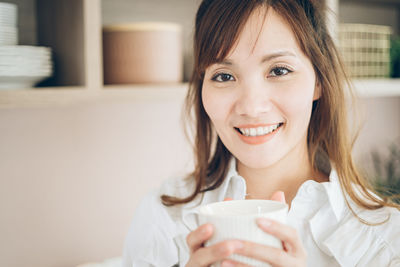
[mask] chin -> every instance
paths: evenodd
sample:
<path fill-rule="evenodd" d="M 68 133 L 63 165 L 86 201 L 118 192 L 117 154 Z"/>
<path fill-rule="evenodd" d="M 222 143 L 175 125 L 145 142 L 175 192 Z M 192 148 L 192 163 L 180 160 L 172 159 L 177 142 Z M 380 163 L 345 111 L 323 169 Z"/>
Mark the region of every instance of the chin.
<path fill-rule="evenodd" d="M 279 161 L 279 158 L 272 158 L 266 157 L 262 158 L 258 157 L 246 157 L 242 156 L 244 157 L 236 157 L 237 160 L 247 167 L 253 169 L 264 169 L 269 167 L 273 165 Z"/>

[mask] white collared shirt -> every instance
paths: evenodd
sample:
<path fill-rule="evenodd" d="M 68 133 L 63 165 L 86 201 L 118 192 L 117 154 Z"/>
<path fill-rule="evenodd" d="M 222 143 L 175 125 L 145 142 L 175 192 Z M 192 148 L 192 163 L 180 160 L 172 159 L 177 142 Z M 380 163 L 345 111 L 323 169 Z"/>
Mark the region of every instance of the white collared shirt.
<path fill-rule="evenodd" d="M 350 267 L 354 266 L 389 267 L 400 266 L 400 212 L 392 208 L 385 208 L 373 211 L 365 210 L 351 204 L 355 212 L 362 218 L 369 222 L 381 222 L 390 215 L 388 223 L 376 226 L 370 226 L 362 223 L 353 215 L 345 202 L 336 172 L 332 170 L 329 177 L 330 182 L 318 183 L 310 179 L 302 184 L 292 202 L 288 215 L 288 223 L 298 231 L 308 256 L 308 266 L 330 267 L 339 266 Z M 205 192 L 203 197 L 199 196 L 193 201 L 187 204 L 170 207 L 166 207 L 161 203 L 160 196 L 164 194 L 180 197 L 186 197 L 193 191 L 194 181 L 179 179 L 168 180 L 161 186 L 160 190 L 150 193 L 142 200 L 137 209 L 129 232 L 126 238 L 123 259 L 123 267 L 140 267 L 155 266 L 160 267 L 185 266 L 189 258 L 189 249 L 186 243 L 186 236 L 199 226 L 195 211 L 197 206 L 224 200 L 229 197 L 236 200 L 246 199 L 246 182 L 236 171 L 236 161 L 232 159 L 227 176 L 221 186 L 214 190 Z"/>

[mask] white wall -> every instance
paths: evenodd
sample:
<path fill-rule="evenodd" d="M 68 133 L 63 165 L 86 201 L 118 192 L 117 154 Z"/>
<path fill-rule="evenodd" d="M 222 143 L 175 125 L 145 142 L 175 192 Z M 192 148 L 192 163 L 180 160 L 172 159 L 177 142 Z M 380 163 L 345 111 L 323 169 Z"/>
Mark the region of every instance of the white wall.
<path fill-rule="evenodd" d="M 14 267 L 31 266 L 49 267 L 54 266 L 71 266 L 90 261 L 99 261 L 110 257 L 121 256 L 123 243 L 136 206 L 140 198 L 152 188 L 158 187 L 162 180 L 175 175 L 180 175 L 190 168 L 190 149 L 185 142 L 180 126 L 180 106 L 182 98 L 174 100 L 138 102 L 134 100 L 121 103 L 95 103 L 58 108 L 16 109 L 0 110 L 0 209 L 1 213 L 0 226 L 0 266 Z"/>
<path fill-rule="evenodd" d="M 400 145 L 400 97 L 383 97 L 381 98 L 363 98 L 358 101 L 359 109 L 359 118 L 361 130 L 353 151 L 355 158 L 362 168 L 369 173 L 373 170 L 372 165 L 371 151 L 375 150 L 383 155 L 387 154 L 389 145 L 395 142 Z M 358 130 L 356 124 L 352 124 L 352 130 Z"/>

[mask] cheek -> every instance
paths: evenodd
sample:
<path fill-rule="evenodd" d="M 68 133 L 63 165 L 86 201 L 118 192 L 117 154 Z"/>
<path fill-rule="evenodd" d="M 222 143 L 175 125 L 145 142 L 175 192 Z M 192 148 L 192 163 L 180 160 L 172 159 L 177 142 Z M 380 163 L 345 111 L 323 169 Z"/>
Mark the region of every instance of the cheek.
<path fill-rule="evenodd" d="M 299 79 L 291 81 L 290 83 L 286 84 L 286 88 L 282 88 L 279 100 L 277 100 L 281 103 L 281 107 L 285 110 L 285 113 L 291 114 L 295 116 L 299 116 L 303 115 L 306 111 L 311 110 L 314 95 L 315 81 L 312 76 L 305 79 L 299 80 Z"/>
<path fill-rule="evenodd" d="M 216 125 L 220 121 L 225 121 L 231 108 L 230 103 L 229 97 L 225 94 L 220 89 L 210 88 L 206 86 L 203 86 L 202 95 L 202 99 L 204 108 L 206 112 L 212 121 Z"/>
<path fill-rule="evenodd" d="M 203 84 L 202 92 L 201 94 L 203 106 L 207 114 L 210 118 L 212 121 L 215 116 L 215 109 L 216 103 L 215 98 L 212 97 L 212 94 L 211 94 L 209 89 L 204 85 Z"/>
<path fill-rule="evenodd" d="M 286 90 L 282 90 L 280 97 L 277 101 L 279 102 L 278 107 L 280 111 L 287 120 L 288 122 L 289 129 L 292 129 L 299 133 L 305 131 L 308 126 L 310 120 L 312 108 L 313 98 L 313 84 L 307 83 L 297 83 L 290 86 Z"/>
<path fill-rule="evenodd" d="M 312 97 L 307 96 L 303 94 L 292 94 L 288 96 L 286 96 L 284 101 L 280 102 L 282 103 L 281 108 L 285 110 L 283 111 L 289 115 L 295 116 L 297 117 L 306 115 L 307 111 L 312 107 L 312 103 L 313 101 Z"/>

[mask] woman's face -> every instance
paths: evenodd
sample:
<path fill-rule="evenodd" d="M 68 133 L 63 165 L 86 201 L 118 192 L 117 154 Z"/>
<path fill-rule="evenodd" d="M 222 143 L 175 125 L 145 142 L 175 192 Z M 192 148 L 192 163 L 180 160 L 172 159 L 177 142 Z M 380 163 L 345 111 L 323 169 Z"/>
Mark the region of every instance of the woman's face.
<path fill-rule="evenodd" d="M 239 37 L 238 41 L 234 46 L 224 61 L 211 65 L 206 69 L 203 83 L 202 98 L 205 109 L 222 141 L 229 151 L 244 165 L 251 168 L 267 168 L 282 159 L 291 155 L 295 157 L 303 157 L 307 151 L 307 131 L 312 109 L 312 102 L 319 97 L 319 92 L 316 88 L 316 78 L 311 62 L 301 51 L 289 26 L 273 9 L 269 8 L 264 21 L 263 9 L 257 10 L 251 15 Z"/>

